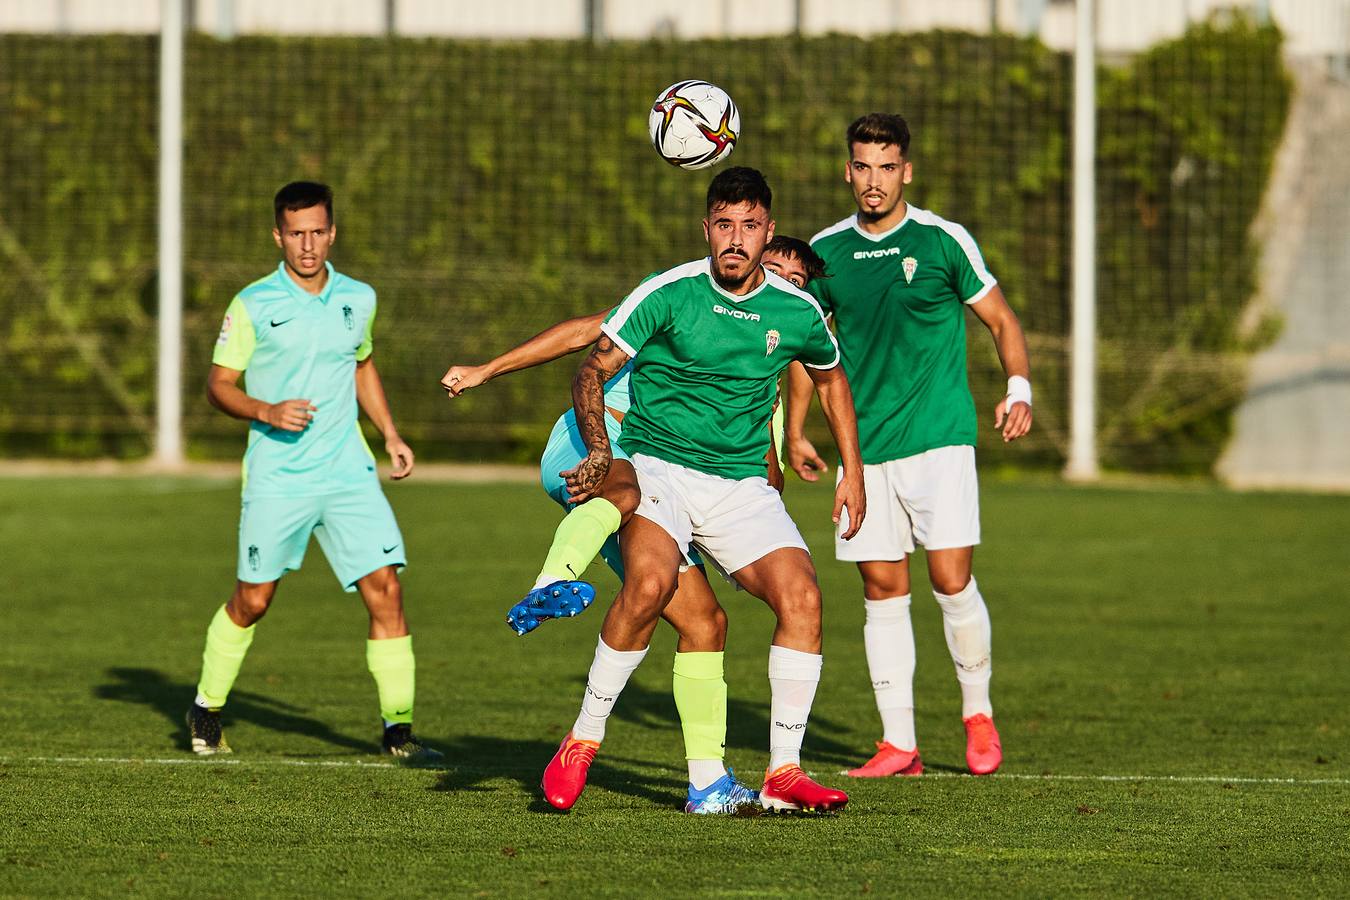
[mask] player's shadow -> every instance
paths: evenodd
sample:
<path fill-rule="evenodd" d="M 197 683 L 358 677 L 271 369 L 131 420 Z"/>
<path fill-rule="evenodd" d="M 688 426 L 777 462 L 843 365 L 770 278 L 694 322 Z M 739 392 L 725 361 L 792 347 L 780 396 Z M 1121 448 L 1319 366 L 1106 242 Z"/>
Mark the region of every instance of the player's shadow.
<path fill-rule="evenodd" d="M 616 704 L 612 716 L 644 727 L 680 730 L 680 721 L 672 694 L 668 691 L 652 690 L 630 680 Z M 769 737 L 768 697 L 762 704 L 728 697 L 726 749 L 767 753 Z M 811 715 L 802 754 L 810 763 L 855 766 L 859 751 L 858 747 L 835 740 L 830 735 L 847 731 L 837 723 L 813 710 Z"/>
<path fill-rule="evenodd" d="M 100 699 L 139 704 L 153 709 L 174 725 L 170 737 L 183 749 L 190 749 L 184 719 L 187 708 L 195 694 L 196 686 L 170 680 L 161 672 L 145 668 L 115 667 L 107 670 L 108 681 L 94 687 L 94 696 Z M 231 721 L 246 721 L 257 726 L 279 732 L 306 736 L 346 749 L 367 753 L 377 752 L 379 748 L 372 742 L 363 741 L 336 732 L 319 720 L 304 715 L 302 708 L 246 691 L 234 690 L 222 715 L 224 725 L 228 728 Z"/>
<path fill-rule="evenodd" d="M 497 789 L 486 782 L 501 779 L 516 781 L 524 791 L 535 798 L 529 807 L 531 811 L 553 813 L 557 812 L 542 799 L 539 786 L 542 772 L 557 749 L 557 742 L 544 740 L 510 739 L 487 735 L 459 735 L 433 745 L 446 751 L 446 767 L 431 790 L 446 792 L 489 792 Z M 592 789 L 596 787 L 645 800 L 662 807 L 678 808 L 685 799 L 683 766 L 673 764 L 670 774 L 659 776 L 644 774 L 641 769 L 650 764 L 602 752 L 590 767 L 587 783 Z"/>

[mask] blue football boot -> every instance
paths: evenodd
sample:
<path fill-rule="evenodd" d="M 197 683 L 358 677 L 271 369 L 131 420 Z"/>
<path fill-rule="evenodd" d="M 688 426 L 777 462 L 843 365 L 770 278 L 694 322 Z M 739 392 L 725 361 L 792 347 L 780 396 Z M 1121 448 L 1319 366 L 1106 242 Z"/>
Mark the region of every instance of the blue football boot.
<path fill-rule="evenodd" d="M 595 597 L 595 588 L 585 581 L 558 581 L 532 591 L 508 611 L 505 623 L 520 636 L 527 634 L 549 619 L 577 616 L 591 605 Z"/>
<path fill-rule="evenodd" d="M 755 816 L 763 812 L 758 793 L 737 781 L 732 771 L 729 768 L 726 774 L 703 790 L 696 790 L 691 783 L 688 788 L 687 799 L 684 809 L 686 813 L 704 815 Z"/>

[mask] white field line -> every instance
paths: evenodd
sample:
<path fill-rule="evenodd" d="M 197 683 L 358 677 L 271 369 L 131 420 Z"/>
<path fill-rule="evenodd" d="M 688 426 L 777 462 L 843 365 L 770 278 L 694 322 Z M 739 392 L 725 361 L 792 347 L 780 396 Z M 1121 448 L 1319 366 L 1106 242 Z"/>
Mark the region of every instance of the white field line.
<path fill-rule="evenodd" d="M 395 763 L 352 760 L 307 760 L 174 757 L 170 758 L 57 757 L 0 757 L 0 763 L 24 763 L 110 765 L 214 765 L 309 768 L 395 769 L 409 768 Z M 1295 778 L 1209 775 L 1123 774 L 1054 774 L 1000 773 L 982 778 L 997 780 L 1056 782 L 1226 784 L 1313 786 L 1320 785 L 1350 785 L 1350 778 Z M 962 773 L 929 771 L 923 779 L 941 778 L 950 779 L 973 778 Z M 436 771 L 436 768 L 424 768 L 419 771 Z"/>
<path fill-rule="evenodd" d="M 102 757 L 0 757 L 0 763 L 41 763 L 56 764 L 159 765 L 163 766 L 184 765 L 270 766 L 291 767 L 385 769 L 404 767 L 388 762 L 367 762 L 356 760 L 298 760 L 276 759 L 243 759 L 220 757 L 199 758 L 186 756 L 181 758 L 124 758 Z"/>
<path fill-rule="evenodd" d="M 1113 783 L 1124 782 L 1250 784 L 1295 785 L 1350 785 L 1350 778 L 1292 778 L 1237 776 L 1217 776 L 1093 774 L 1055 774 L 1000 773 L 981 777 L 999 780 L 1093 782 Z M 974 778 L 963 773 L 945 772 L 927 772 L 921 777 L 954 778 Z"/>

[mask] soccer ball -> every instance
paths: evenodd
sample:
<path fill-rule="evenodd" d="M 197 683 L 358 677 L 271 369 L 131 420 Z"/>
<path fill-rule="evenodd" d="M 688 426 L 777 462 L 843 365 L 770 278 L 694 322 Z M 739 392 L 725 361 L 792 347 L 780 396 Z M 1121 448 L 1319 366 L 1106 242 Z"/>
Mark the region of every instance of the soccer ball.
<path fill-rule="evenodd" d="M 703 169 L 721 162 L 732 153 L 740 131 L 740 116 L 735 104 L 725 91 L 716 86 L 702 80 L 685 80 L 672 85 L 659 93 L 653 104 L 649 117 L 649 132 L 654 147 L 667 162 L 687 170 Z"/>

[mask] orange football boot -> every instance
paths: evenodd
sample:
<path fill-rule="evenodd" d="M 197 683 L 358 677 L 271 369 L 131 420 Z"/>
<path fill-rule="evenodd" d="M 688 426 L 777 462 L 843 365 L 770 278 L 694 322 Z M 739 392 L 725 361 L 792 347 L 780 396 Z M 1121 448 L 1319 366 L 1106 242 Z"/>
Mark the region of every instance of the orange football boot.
<path fill-rule="evenodd" d="M 767 774 L 760 795 L 761 805 L 767 810 L 792 810 L 829 811 L 842 808 L 848 801 L 848 796 L 844 792 L 826 788 L 812 780 L 797 764 L 786 764 Z"/>
<path fill-rule="evenodd" d="M 589 768 L 600 746 L 598 742 L 576 739 L 569 732 L 543 773 L 541 784 L 546 800 L 557 809 L 568 810 L 574 805 L 584 789 Z"/>
<path fill-rule="evenodd" d="M 885 777 L 897 775 L 908 776 L 917 776 L 923 773 L 923 765 L 917 748 L 910 750 L 902 750 L 885 741 L 876 742 L 877 753 L 862 766 L 843 773 L 853 777 Z"/>
<path fill-rule="evenodd" d="M 979 714 L 963 720 L 967 735 L 966 760 L 971 773 L 977 775 L 991 774 L 999 768 L 1002 761 L 1001 742 L 993 721 L 988 715 Z"/>

